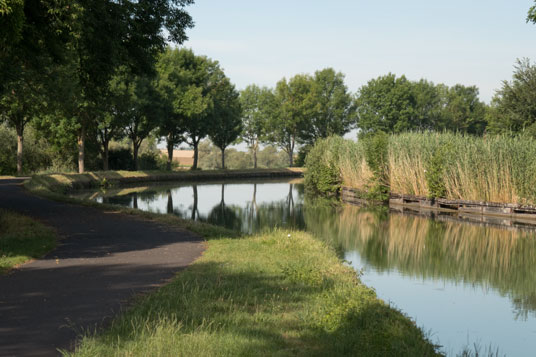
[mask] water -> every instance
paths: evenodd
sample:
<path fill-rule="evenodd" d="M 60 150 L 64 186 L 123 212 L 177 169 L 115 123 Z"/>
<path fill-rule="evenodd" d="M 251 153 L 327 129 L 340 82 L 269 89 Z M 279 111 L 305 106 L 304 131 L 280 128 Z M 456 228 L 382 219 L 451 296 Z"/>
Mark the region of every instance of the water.
<path fill-rule="evenodd" d="M 159 213 L 173 213 L 182 217 L 209 222 L 250 233 L 276 227 L 304 229 L 330 242 L 361 275 L 361 281 L 375 289 L 379 297 L 401 310 L 415 320 L 448 355 L 455 355 L 467 347 L 473 350 L 475 343 L 483 353 L 490 349 L 509 356 L 532 356 L 536 354 L 536 233 L 531 230 L 522 230 L 496 226 L 485 226 L 460 222 L 447 217 L 428 218 L 391 213 L 384 209 L 369 210 L 351 206 L 339 207 L 305 198 L 302 184 L 296 181 L 264 181 L 161 185 L 84 193 L 80 195 L 100 202 L 113 203 Z"/>

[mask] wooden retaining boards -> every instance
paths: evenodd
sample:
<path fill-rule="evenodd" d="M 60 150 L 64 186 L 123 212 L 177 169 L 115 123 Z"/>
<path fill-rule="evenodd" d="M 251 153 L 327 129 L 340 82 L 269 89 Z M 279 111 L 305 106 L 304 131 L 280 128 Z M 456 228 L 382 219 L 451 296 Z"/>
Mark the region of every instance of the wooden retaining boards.
<path fill-rule="evenodd" d="M 507 203 L 498 203 L 477 201 L 445 199 L 441 198 L 437 199 L 430 199 L 426 197 L 418 196 L 404 195 L 392 193 L 389 199 L 389 207 L 395 208 L 400 207 L 419 211 L 424 210 L 451 213 L 456 213 L 462 216 L 485 216 L 496 217 L 500 220 L 502 218 L 514 219 L 522 224 L 528 224 L 532 225 L 536 224 L 536 206 Z M 343 202 L 352 204 L 363 205 L 377 204 L 379 202 L 372 202 L 363 198 L 363 193 L 348 187 L 343 187 L 341 191 L 341 197 Z"/>
<path fill-rule="evenodd" d="M 454 222 L 458 223 L 462 222 L 467 224 L 490 227 L 496 227 L 508 230 L 521 230 L 533 232 L 536 232 L 536 221 L 524 222 L 506 217 L 502 217 L 468 214 L 444 212 L 433 210 L 428 210 L 424 209 L 420 210 L 415 210 L 401 206 L 390 207 L 390 211 L 397 214 L 412 216 L 432 218 L 438 221 L 447 222 Z"/>

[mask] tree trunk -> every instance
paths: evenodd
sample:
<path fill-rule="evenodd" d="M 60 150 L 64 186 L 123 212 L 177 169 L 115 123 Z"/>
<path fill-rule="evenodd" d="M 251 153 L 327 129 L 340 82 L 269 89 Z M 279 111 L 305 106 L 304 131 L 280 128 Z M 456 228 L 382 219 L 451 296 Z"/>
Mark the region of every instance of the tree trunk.
<path fill-rule="evenodd" d="M 24 126 L 22 125 L 18 125 L 16 129 L 17 133 L 17 175 L 22 175 L 22 170 L 23 150 L 23 136 Z"/>
<path fill-rule="evenodd" d="M 78 165 L 79 173 L 84 173 L 85 169 L 84 167 L 85 155 L 85 131 L 84 127 L 82 127 L 78 135 Z"/>
<path fill-rule="evenodd" d="M 138 153 L 141 142 L 139 145 L 134 139 L 133 142 L 133 152 L 134 166 L 135 171 L 137 171 L 139 170 Z"/>
<path fill-rule="evenodd" d="M 168 158 L 166 167 L 167 171 L 171 171 L 172 167 L 173 156 L 174 152 L 174 145 L 169 139 L 169 135 L 168 137 L 167 148 L 168 154 Z"/>
<path fill-rule="evenodd" d="M 103 143 L 103 169 L 104 171 L 108 171 L 109 169 L 109 141 L 107 140 L 106 139 Z"/>
<path fill-rule="evenodd" d="M 288 153 L 289 157 L 289 167 L 292 167 L 293 165 L 293 151 L 291 150 L 290 149 Z"/>
<path fill-rule="evenodd" d="M 196 170 L 197 169 L 198 161 L 198 141 L 193 140 L 194 154 L 194 159 L 192 167 L 192 170 Z"/>
<path fill-rule="evenodd" d="M 225 169 L 225 148 L 221 149 L 221 159 L 222 169 Z"/>
<path fill-rule="evenodd" d="M 254 169 L 258 168 L 257 167 L 257 157 L 258 143 L 258 139 L 255 139 L 255 142 L 253 146 L 253 153 Z"/>
<path fill-rule="evenodd" d="M 289 155 L 289 166 L 292 167 L 294 163 L 293 160 L 293 153 L 295 145 L 295 140 L 296 139 L 292 138 L 288 153 Z"/>

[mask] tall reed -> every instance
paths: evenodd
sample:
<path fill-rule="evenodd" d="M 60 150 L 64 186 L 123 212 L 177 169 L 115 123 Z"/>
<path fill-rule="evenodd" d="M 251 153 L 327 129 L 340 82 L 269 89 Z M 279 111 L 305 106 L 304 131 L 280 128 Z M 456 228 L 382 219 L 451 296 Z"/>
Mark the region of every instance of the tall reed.
<path fill-rule="evenodd" d="M 388 181 L 391 192 L 411 195 L 492 202 L 532 204 L 536 203 L 536 140 L 522 136 L 493 136 L 477 137 L 452 133 L 421 132 L 393 135 L 389 137 L 387 161 Z M 322 154 L 329 158 L 330 166 L 338 168 L 341 184 L 365 191 L 373 185 L 374 176 L 373 171 L 367 164 L 366 152 L 363 141 L 354 142 L 349 140 L 342 142 L 340 138 L 330 138 L 322 143 Z M 307 169 L 314 172 L 314 162 Z M 336 154 L 331 153 L 333 147 L 337 149 Z"/>

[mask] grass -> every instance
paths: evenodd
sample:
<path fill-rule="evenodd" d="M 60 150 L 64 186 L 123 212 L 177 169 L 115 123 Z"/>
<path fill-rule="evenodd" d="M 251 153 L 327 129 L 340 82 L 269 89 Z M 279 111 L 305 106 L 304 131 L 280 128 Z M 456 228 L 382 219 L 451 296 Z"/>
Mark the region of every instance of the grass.
<path fill-rule="evenodd" d="M 273 177 L 286 176 L 299 176 L 303 174 L 303 169 L 299 168 L 288 168 L 286 169 L 259 169 L 237 170 L 213 170 L 203 171 L 199 170 L 189 171 L 104 171 L 88 172 L 83 174 L 67 173 L 63 173 L 39 175 L 34 175 L 30 181 L 26 184 L 26 187 L 35 191 L 50 191 L 60 193 L 65 193 L 75 189 L 95 187 L 119 186 L 125 184 L 149 182 L 192 180 L 222 179 L 227 178 Z"/>
<path fill-rule="evenodd" d="M 0 210 L 0 275 L 4 274 L 16 266 L 33 259 L 41 257 L 56 246 L 56 236 L 53 230 L 28 217 L 5 210 Z"/>
<path fill-rule="evenodd" d="M 135 306 L 115 320 L 108 329 L 95 335 L 86 335 L 75 352 L 65 354 L 77 356 L 111 355 L 122 356 L 140 355 L 163 356 L 201 355 L 205 356 L 272 355 L 312 355 L 419 356 L 436 355 L 434 346 L 427 341 L 418 327 L 406 317 L 376 298 L 374 291 L 360 283 L 354 271 L 341 263 L 331 248 L 303 232 L 276 231 L 267 234 L 236 239 L 209 240 L 208 248 L 203 256 L 166 286 L 138 301 Z"/>
<path fill-rule="evenodd" d="M 536 140 L 526 136 L 494 136 L 478 137 L 460 134 L 424 132 L 425 133 L 406 133 L 389 136 L 387 158 L 385 163 L 390 191 L 399 194 L 502 203 L 536 204 Z M 339 179 L 343 185 L 366 191 L 374 186 L 374 176 L 367 162 L 365 146 L 362 141 L 356 142 L 345 140 L 342 144 L 340 138 L 332 138 L 318 144 L 327 150 L 337 150 L 338 156 L 333 164 L 337 167 Z M 308 167 L 310 173 L 315 167 Z"/>

